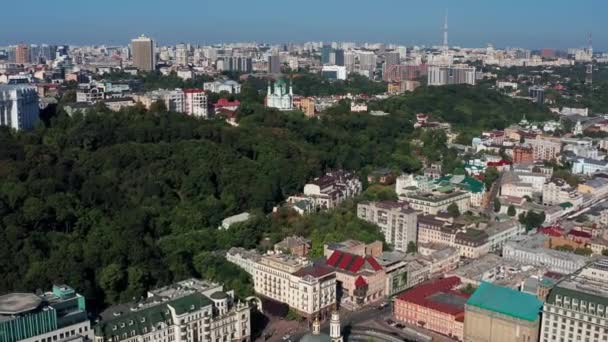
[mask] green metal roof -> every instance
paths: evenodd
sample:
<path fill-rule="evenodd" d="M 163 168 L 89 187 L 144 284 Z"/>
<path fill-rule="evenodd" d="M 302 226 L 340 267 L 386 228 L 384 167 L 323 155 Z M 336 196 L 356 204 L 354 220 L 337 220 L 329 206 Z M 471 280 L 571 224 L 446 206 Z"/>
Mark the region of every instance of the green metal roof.
<path fill-rule="evenodd" d="M 109 338 L 116 335 L 120 339 L 124 339 L 123 334 L 127 333 L 127 338 L 133 335 L 139 335 L 144 334 L 144 329 L 149 332 L 161 322 L 170 325 L 172 324 L 169 306 L 175 309 L 176 314 L 179 315 L 189 312 L 195 311 L 212 304 L 211 300 L 202 294 L 197 292 L 174 300 L 169 301 L 147 308 L 136 311 L 123 312 L 123 314 L 114 318 L 106 320 L 102 320 L 95 328 L 95 335 Z"/>
<path fill-rule="evenodd" d="M 506 315 L 515 318 L 533 322 L 539 318 L 539 314 L 543 304 L 536 296 L 521 292 L 508 288 L 495 285 L 490 283 L 482 282 L 481 284 L 469 299 L 466 304 L 486 310 Z"/>
<path fill-rule="evenodd" d="M 569 202 L 563 202 L 558 205 L 564 209 L 568 208 L 573 207 L 573 204 Z"/>

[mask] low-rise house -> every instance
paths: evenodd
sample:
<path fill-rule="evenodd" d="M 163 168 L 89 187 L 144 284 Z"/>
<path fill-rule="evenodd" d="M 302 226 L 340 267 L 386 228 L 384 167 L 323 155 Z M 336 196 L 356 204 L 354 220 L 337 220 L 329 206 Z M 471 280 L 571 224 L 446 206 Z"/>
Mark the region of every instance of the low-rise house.
<path fill-rule="evenodd" d="M 303 257 L 308 255 L 311 247 L 311 240 L 298 236 L 293 236 L 287 237 L 278 243 L 274 245 L 275 252 L 280 252 L 280 251 L 299 256 Z"/>
<path fill-rule="evenodd" d="M 250 218 L 250 214 L 246 212 L 244 212 L 239 214 L 228 217 L 223 220 L 222 219 L 222 223 L 220 227 L 217 228 L 221 229 L 229 229 L 231 225 L 238 223 L 246 222 Z"/>
<path fill-rule="evenodd" d="M 322 176 L 305 185 L 303 194 L 292 196 L 287 199 L 287 203 L 292 204 L 305 200 L 313 203 L 316 210 L 330 209 L 335 207 L 347 199 L 355 196 L 361 193 L 362 189 L 362 184 L 355 174 L 341 170 L 329 172 Z"/>

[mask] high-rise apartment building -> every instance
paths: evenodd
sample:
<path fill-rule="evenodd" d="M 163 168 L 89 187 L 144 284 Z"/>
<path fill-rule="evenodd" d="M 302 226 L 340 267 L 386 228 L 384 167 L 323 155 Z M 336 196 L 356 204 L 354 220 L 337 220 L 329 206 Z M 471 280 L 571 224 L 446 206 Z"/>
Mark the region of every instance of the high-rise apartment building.
<path fill-rule="evenodd" d="M 324 45 L 321 49 L 321 63 L 324 64 L 330 64 L 330 56 L 332 52 L 332 48 L 331 45 Z"/>
<path fill-rule="evenodd" d="M 603 258 L 588 265 L 559 281 L 549 292 L 542 310 L 542 320 L 540 332 L 540 342 L 573 341 L 580 341 L 599 342 L 608 340 L 608 258 Z"/>
<path fill-rule="evenodd" d="M 334 51 L 335 55 L 335 65 L 340 66 L 345 66 L 345 53 L 343 49 L 337 49 Z"/>
<path fill-rule="evenodd" d="M 142 35 L 138 38 L 132 40 L 131 44 L 131 48 L 133 56 L 133 66 L 142 71 L 154 71 L 156 64 L 154 41 L 151 39 Z"/>
<path fill-rule="evenodd" d="M 537 104 L 541 105 L 544 103 L 545 93 L 544 87 L 540 86 L 533 86 L 528 89 L 529 97 L 532 98 L 533 102 L 537 103 Z"/>
<path fill-rule="evenodd" d="M 29 85 L 15 84 L 17 85 L 0 85 L 0 126 L 7 126 L 17 130 L 32 129 L 39 119 L 39 105 L 37 88 Z"/>
<path fill-rule="evenodd" d="M 91 340 L 93 336 L 90 324 L 86 310 L 85 299 L 68 286 L 64 285 L 54 285 L 51 291 L 43 294 L 23 293 L 13 293 L 0 296 L 0 342 L 47 342 L 72 340 L 77 341 Z"/>
<path fill-rule="evenodd" d="M 357 216 L 361 219 L 379 226 L 385 238 L 385 241 L 393 246 L 395 250 L 403 252 L 407 251 L 408 244 L 417 242 L 417 213 L 404 202 L 394 202 L 386 201 L 384 202 L 363 202 L 357 205 Z"/>
<path fill-rule="evenodd" d="M 281 73 L 281 68 L 280 57 L 277 55 L 270 55 L 272 56 L 268 56 L 268 73 L 274 74 L 278 74 Z"/>
<path fill-rule="evenodd" d="M 438 86 L 460 84 L 464 84 L 475 85 L 476 81 L 476 68 L 465 65 L 453 65 L 449 66 L 445 65 L 430 65 L 428 68 L 428 86 Z"/>
<path fill-rule="evenodd" d="M 24 44 L 20 44 L 16 46 L 15 51 L 15 62 L 19 64 L 26 64 L 30 63 L 30 48 L 28 45 Z"/>
<path fill-rule="evenodd" d="M 208 110 L 207 97 L 205 93 L 202 89 L 184 89 L 184 112 L 189 115 L 206 118 L 208 115 Z"/>
<path fill-rule="evenodd" d="M 175 63 L 178 65 L 182 66 L 186 66 L 188 63 L 189 52 L 186 44 L 182 43 L 181 43 L 177 45 L 176 44 L 175 53 Z"/>

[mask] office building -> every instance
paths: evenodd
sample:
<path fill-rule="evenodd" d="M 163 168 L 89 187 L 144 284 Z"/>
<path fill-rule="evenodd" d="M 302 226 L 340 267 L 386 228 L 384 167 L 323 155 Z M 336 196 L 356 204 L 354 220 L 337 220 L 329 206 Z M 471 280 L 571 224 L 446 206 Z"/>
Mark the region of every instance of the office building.
<path fill-rule="evenodd" d="M 21 293 L 13 293 L 0 296 L 0 342 L 47 342 L 71 340 L 91 340 L 93 336 L 86 310 L 85 299 L 68 286 L 64 285 L 54 285 L 51 291 L 43 294 Z"/>
<path fill-rule="evenodd" d="M 533 86 L 528 89 L 528 94 L 531 99 L 532 97 L 532 101 L 540 105 L 544 104 L 545 93 L 545 89 L 541 86 Z"/>
<path fill-rule="evenodd" d="M 428 68 L 428 73 L 427 77 L 429 86 L 437 86 L 461 84 L 475 85 L 476 81 L 476 68 L 465 65 L 452 65 L 448 66 L 430 65 Z"/>
<path fill-rule="evenodd" d="M 396 251 L 406 252 L 409 244 L 417 242 L 417 215 L 416 211 L 410 208 L 407 203 L 385 201 L 383 202 L 362 202 L 357 205 L 357 216 L 361 219 L 379 226 L 385 238 L 386 242 L 392 245 Z"/>
<path fill-rule="evenodd" d="M 95 342 L 135 342 L 139 341 L 154 342 L 205 342 L 228 341 L 249 341 L 251 332 L 250 313 L 249 305 L 236 300 L 233 291 L 224 291 L 222 285 L 194 279 L 189 279 L 165 287 L 149 291 L 146 299 L 136 303 L 128 303 L 112 306 L 101 313 L 101 320 L 94 328 Z"/>
<path fill-rule="evenodd" d="M 131 44 L 131 48 L 133 56 L 133 66 L 142 71 L 151 71 L 155 70 L 156 63 L 154 41 L 150 38 L 143 36 L 139 36 L 141 37 L 132 40 Z"/>
<path fill-rule="evenodd" d="M 30 57 L 30 48 L 28 45 L 24 44 L 20 44 L 15 47 L 15 62 L 18 64 L 29 64 L 31 60 Z"/>
<path fill-rule="evenodd" d="M 321 62 L 323 65 L 330 64 L 330 56 L 332 52 L 332 48 L 331 45 L 323 45 L 323 46 L 321 49 Z"/>
<path fill-rule="evenodd" d="M 324 65 L 322 68 L 321 75 L 326 78 L 340 80 L 346 80 L 347 76 L 347 74 L 346 67 L 342 66 L 334 65 Z"/>
<path fill-rule="evenodd" d="M 25 130 L 32 129 L 39 120 L 39 105 L 37 87 L 28 85 L 0 85 L 0 126 L 7 126 L 17 130 Z"/>
<path fill-rule="evenodd" d="M 340 66 L 345 66 L 345 51 L 342 49 L 337 49 L 334 51 L 335 55 L 335 65 Z"/>
<path fill-rule="evenodd" d="M 464 329 L 465 310 L 464 307 L 470 296 L 455 290 L 461 283 L 457 277 L 448 277 L 419 285 L 396 297 L 394 304 L 394 320 L 403 322 L 424 328 L 450 337 L 459 341 L 463 341 Z"/>
<path fill-rule="evenodd" d="M 280 74 L 281 72 L 281 66 L 280 57 L 277 55 L 270 55 L 272 56 L 268 56 L 268 73 L 273 74 Z"/>
<path fill-rule="evenodd" d="M 534 342 L 538 341 L 540 317 L 540 311 L 543 304 L 536 296 L 505 287 L 498 286 L 490 283 L 482 282 L 465 304 L 464 337 L 464 342 Z"/>
<path fill-rule="evenodd" d="M 575 341 L 593 341 L 602 342 L 608 340 L 608 259 L 604 258 L 590 264 L 559 281 L 549 292 L 542 310 L 542 322 L 540 330 L 540 342 Z"/>
<path fill-rule="evenodd" d="M 184 95 L 184 112 L 189 115 L 197 117 L 208 118 L 208 108 L 207 97 L 203 89 L 186 89 L 183 91 Z"/>

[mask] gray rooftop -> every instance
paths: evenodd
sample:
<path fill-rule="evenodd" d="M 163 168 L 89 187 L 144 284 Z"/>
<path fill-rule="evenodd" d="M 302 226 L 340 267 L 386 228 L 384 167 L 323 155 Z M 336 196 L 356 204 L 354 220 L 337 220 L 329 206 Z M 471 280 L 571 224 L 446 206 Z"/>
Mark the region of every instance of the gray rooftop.
<path fill-rule="evenodd" d="M 22 313 L 34 310 L 39 307 L 42 301 L 40 297 L 34 294 L 30 293 L 13 293 L 0 296 L 0 314 L 7 315 L 13 315 Z"/>

